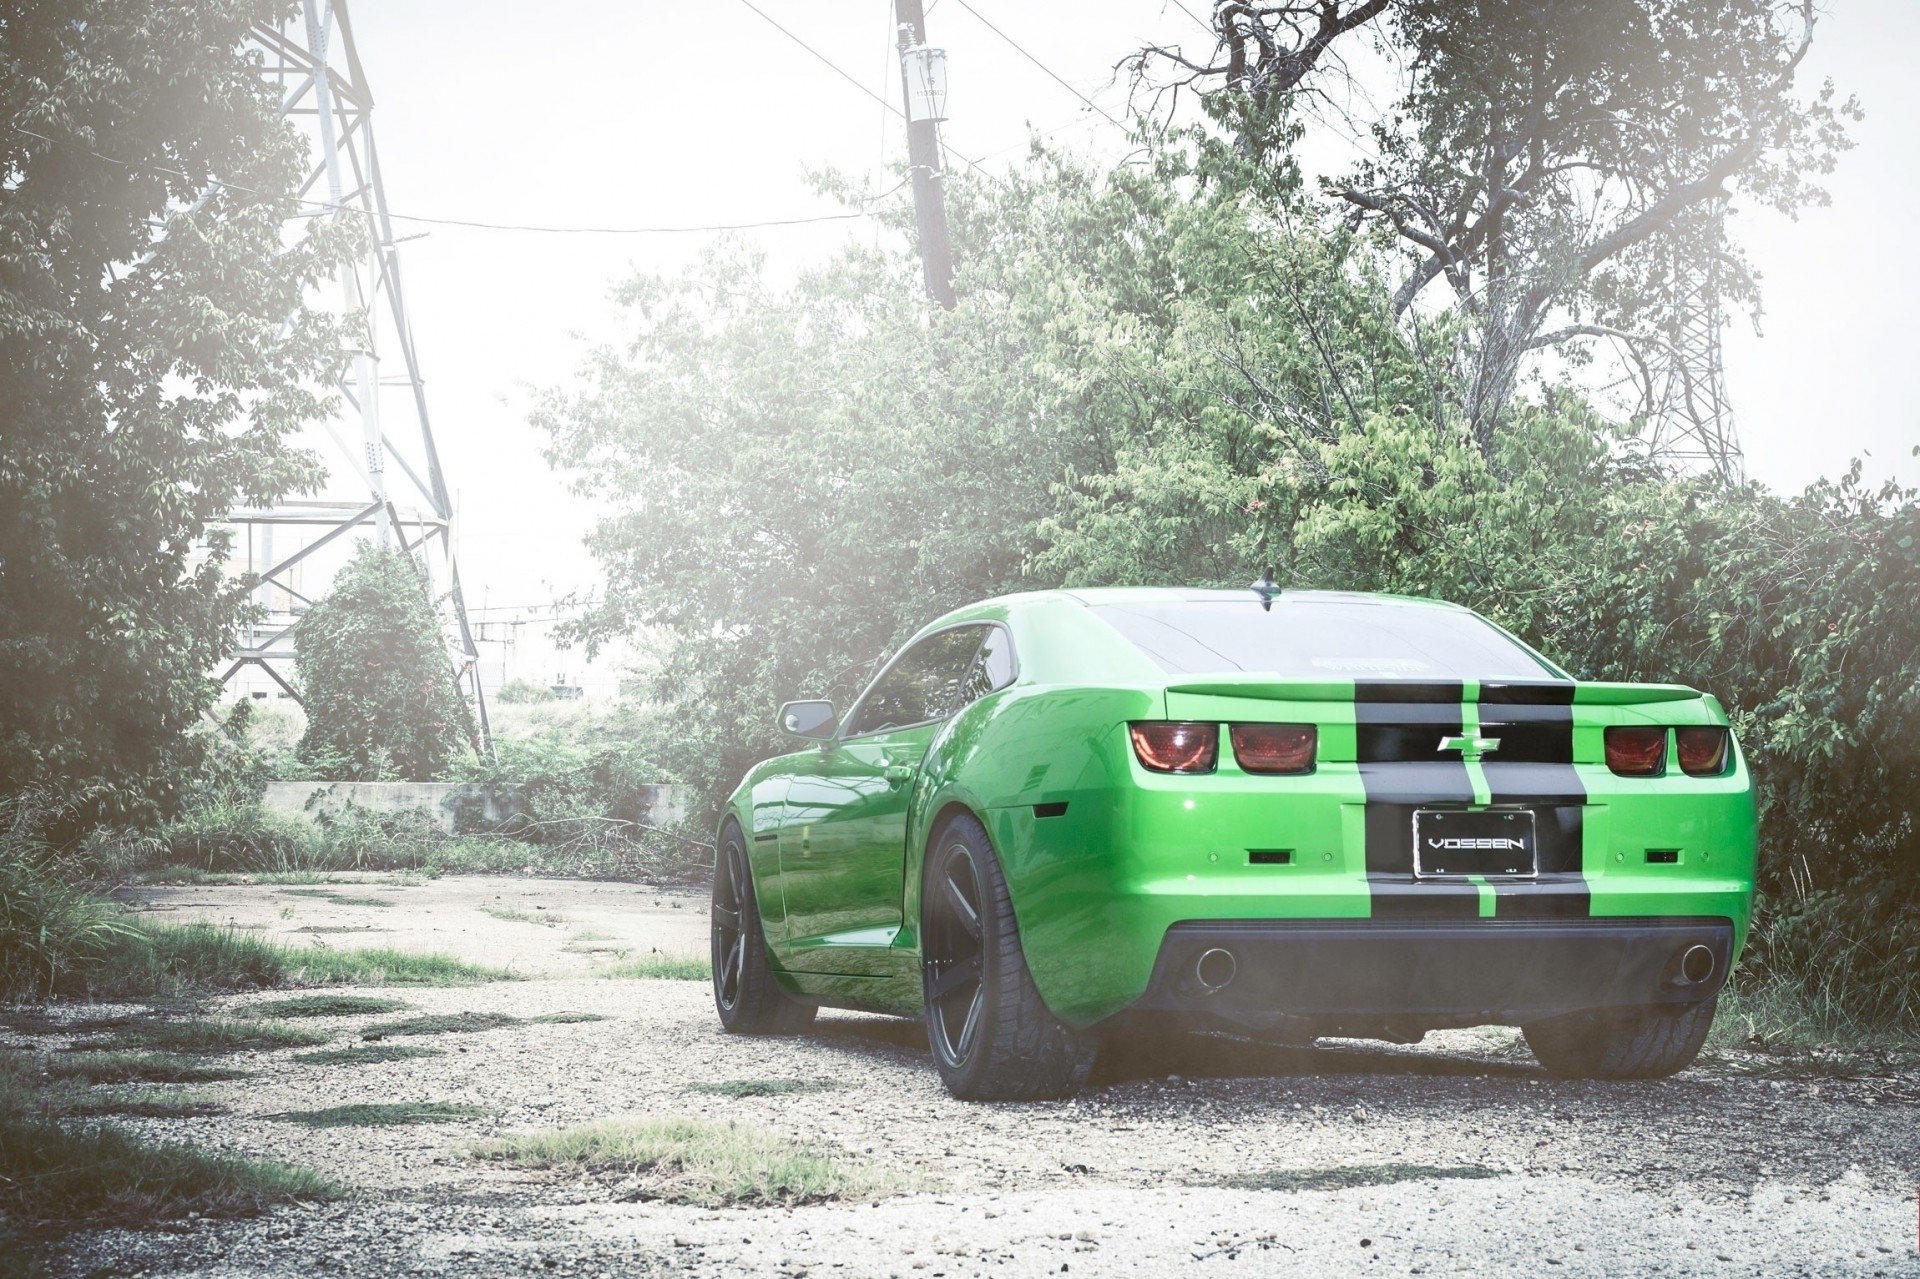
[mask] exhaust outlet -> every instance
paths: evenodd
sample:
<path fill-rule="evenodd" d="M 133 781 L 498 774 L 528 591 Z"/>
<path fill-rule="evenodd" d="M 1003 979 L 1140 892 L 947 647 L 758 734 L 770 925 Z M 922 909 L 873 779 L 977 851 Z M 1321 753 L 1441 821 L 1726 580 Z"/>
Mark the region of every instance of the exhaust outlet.
<path fill-rule="evenodd" d="M 1684 983 L 1696 985 L 1706 982 L 1713 976 L 1716 968 L 1716 959 L 1712 950 L 1705 945 L 1695 944 L 1684 950 L 1680 956 L 1679 973 Z"/>
<path fill-rule="evenodd" d="M 1202 953 L 1194 965 L 1194 979 L 1205 994 L 1214 994 L 1232 982 L 1237 972 L 1237 962 L 1232 952 L 1219 948 L 1212 948 Z"/>

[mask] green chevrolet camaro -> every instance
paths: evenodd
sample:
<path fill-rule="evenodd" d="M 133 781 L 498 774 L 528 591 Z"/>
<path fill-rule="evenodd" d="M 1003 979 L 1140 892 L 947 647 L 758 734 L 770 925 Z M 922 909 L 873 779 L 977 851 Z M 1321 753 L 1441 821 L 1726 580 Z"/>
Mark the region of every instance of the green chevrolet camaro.
<path fill-rule="evenodd" d="M 1545 1068 L 1569 1076 L 1646 1079 L 1683 1069 L 1698 1052 L 1749 924 L 1757 845 L 1751 780 L 1717 700 L 1683 686 L 1581 682 L 1475 612 L 1439 602 L 1375 595 L 1271 590 L 1107 589 L 1034 593 L 987 600 L 934 621 L 890 661 L 843 717 L 825 702 L 789 702 L 780 725 L 808 745 L 755 767 L 727 801 L 711 906 L 714 996 L 725 1029 L 752 1034 L 800 1031 L 822 1005 L 924 1017 L 940 1074 L 956 1097 L 1010 1099 L 1062 1095 L 1083 1082 L 1100 1038 L 1132 1026 L 1176 1025 L 1298 1041 L 1329 1035 L 1413 1042 L 1431 1028 L 1516 1024 Z"/>

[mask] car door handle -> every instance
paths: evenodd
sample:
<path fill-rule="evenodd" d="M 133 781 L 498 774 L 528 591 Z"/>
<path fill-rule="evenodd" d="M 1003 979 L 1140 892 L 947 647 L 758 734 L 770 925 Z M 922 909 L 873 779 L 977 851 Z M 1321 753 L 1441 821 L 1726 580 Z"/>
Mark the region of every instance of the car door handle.
<path fill-rule="evenodd" d="M 883 775 L 890 785 L 897 786 L 911 779 L 916 770 L 913 765 L 901 764 L 889 764 L 884 769 Z"/>

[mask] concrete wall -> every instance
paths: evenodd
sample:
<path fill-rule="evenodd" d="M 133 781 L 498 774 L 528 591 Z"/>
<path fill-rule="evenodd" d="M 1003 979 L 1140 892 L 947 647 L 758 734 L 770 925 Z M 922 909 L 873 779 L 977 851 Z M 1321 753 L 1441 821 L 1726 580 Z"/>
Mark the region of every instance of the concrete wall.
<path fill-rule="evenodd" d="M 321 815 L 337 816 L 352 808 L 374 813 L 419 813 L 450 834 L 463 821 L 469 830 L 477 824 L 484 827 L 505 821 L 522 812 L 517 787 L 477 783 L 357 782 L 269 782 L 262 802 L 267 809 L 316 823 Z M 639 821 L 661 827 L 685 818 L 687 803 L 678 786 L 651 785 L 638 787 Z"/>

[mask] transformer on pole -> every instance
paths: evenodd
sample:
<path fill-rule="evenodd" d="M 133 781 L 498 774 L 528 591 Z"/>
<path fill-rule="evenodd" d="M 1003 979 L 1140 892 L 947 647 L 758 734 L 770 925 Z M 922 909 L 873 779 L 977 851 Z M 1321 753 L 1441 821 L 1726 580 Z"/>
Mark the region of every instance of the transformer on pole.
<path fill-rule="evenodd" d="M 455 552 L 455 512 L 436 447 L 410 324 L 372 124 L 373 98 L 356 50 L 346 0 L 300 0 L 298 14 L 279 27 L 256 27 L 249 43 L 262 53 L 263 72 L 279 96 L 282 114 L 312 141 L 313 165 L 297 192 L 301 217 L 353 219 L 362 226 L 365 251 L 341 271 L 341 304 L 360 335 L 337 388 L 348 421 L 321 423 L 337 448 L 332 459 L 363 485 L 362 495 L 345 501 L 285 501 L 271 508 L 232 511 L 224 521 L 245 533 L 248 553 L 255 553 L 268 620 L 245 627 L 222 683 L 251 666 L 263 670 L 288 693 L 294 692 L 281 671 L 295 656 L 300 618 L 313 600 L 302 592 L 301 570 L 313 555 L 358 529 L 370 528 L 381 544 L 404 550 L 421 566 L 447 635 L 450 666 L 473 707 L 480 749 L 490 750 L 490 725 Z M 275 528 L 291 533 L 275 551 Z"/>

